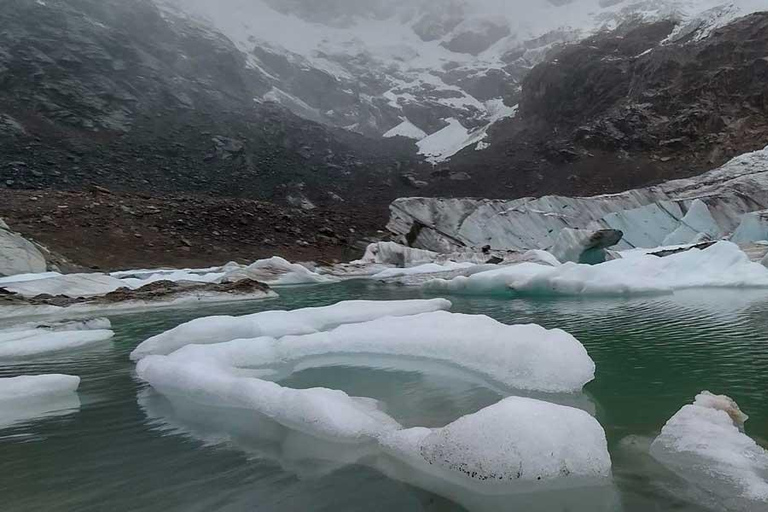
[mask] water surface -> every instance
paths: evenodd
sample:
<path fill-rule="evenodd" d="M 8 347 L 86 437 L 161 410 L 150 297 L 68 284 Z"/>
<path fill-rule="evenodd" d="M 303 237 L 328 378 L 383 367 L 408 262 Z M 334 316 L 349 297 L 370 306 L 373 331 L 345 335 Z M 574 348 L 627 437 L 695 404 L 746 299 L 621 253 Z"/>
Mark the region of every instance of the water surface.
<path fill-rule="evenodd" d="M 397 299 L 422 297 L 418 290 L 362 282 L 284 289 L 279 300 L 112 317 L 116 338 L 99 348 L 0 366 L 0 377 L 42 373 L 67 373 L 81 376 L 80 403 L 50 416 L 0 428 L 0 511 L 152 511 L 461 510 L 452 500 L 386 476 L 369 465 L 336 463 L 298 461 L 252 439 L 244 440 L 217 423 L 221 417 L 176 411 L 134 377 L 128 354 L 142 340 L 190 319 L 211 314 L 243 314 L 269 309 L 286 309 L 331 304 L 344 299 Z M 486 314 L 506 323 L 533 323 L 569 331 L 584 344 L 597 365 L 597 378 L 585 388 L 593 409 L 607 433 L 622 510 L 629 512 L 707 510 L 686 485 L 647 458 L 643 448 L 675 412 L 702 390 L 729 394 L 750 417 L 746 431 L 760 441 L 768 437 L 768 292 L 695 290 L 667 297 L 605 300 L 575 299 L 503 299 L 451 296 L 454 312 Z M 387 368 L 366 369 L 349 365 L 306 369 L 284 378 L 281 384 L 299 388 L 322 386 L 383 400 L 392 416 L 405 425 L 437 427 L 500 400 L 506 393 L 430 370 Z"/>

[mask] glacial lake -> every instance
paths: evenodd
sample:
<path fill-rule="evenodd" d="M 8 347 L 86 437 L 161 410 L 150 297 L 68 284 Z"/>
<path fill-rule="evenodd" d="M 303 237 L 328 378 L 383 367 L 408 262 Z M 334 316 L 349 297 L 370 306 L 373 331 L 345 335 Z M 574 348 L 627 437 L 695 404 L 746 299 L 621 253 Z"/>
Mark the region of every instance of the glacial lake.
<path fill-rule="evenodd" d="M 0 364 L 0 377 L 45 373 L 64 373 L 82 376 L 79 407 L 0 429 L 0 508 L 1 512 L 238 511 L 420 511 L 465 510 L 455 499 L 420 488 L 406 476 L 386 475 L 366 464 L 345 464 L 345 454 L 339 452 L 333 467 L 263 447 L 256 437 L 234 435 L 221 426 L 228 421 L 218 412 L 178 415 L 163 398 L 135 379 L 128 355 L 140 341 L 190 319 L 213 314 L 245 314 L 265 310 L 327 305 L 346 299 L 401 299 L 426 297 L 417 289 L 352 281 L 344 284 L 280 289 L 280 299 L 112 317 L 115 340 L 91 349 L 12 364 Z M 590 407 L 607 432 L 618 511 L 636 512 L 709 510 L 686 483 L 647 457 L 646 446 L 671 416 L 703 390 L 731 396 L 750 417 L 746 432 L 766 447 L 768 423 L 768 291 L 690 290 L 671 296 L 622 299 L 509 299 L 452 296 L 453 312 L 485 314 L 507 324 L 532 323 L 568 331 L 583 343 L 598 367 L 596 379 L 584 387 Z M 328 387 L 384 401 L 389 414 L 406 426 L 439 427 L 500 400 L 504 393 L 427 368 L 393 369 L 380 364 L 375 368 L 333 365 L 299 371 L 278 382 L 291 388 Z M 603 510 L 583 496 L 570 507 L 554 509 L 584 512 Z M 524 511 L 510 499 L 501 510 Z"/>

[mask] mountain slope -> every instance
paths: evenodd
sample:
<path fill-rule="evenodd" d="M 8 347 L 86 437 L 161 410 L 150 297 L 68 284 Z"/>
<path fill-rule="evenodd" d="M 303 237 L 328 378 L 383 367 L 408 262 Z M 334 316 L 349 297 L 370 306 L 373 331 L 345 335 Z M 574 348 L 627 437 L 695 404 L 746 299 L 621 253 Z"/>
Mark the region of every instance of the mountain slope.
<path fill-rule="evenodd" d="M 260 74 L 247 67 L 247 58 L 226 38 L 161 12 L 153 2 L 142 0 L 9 0 L 0 4 L 0 147 L 2 180 L 10 187 L 80 187 L 97 184 L 117 189 L 152 193 L 199 192 L 266 199 L 293 199 L 299 204 L 304 196 L 323 204 L 345 199 L 362 201 L 379 196 L 379 188 L 400 183 L 398 169 L 412 160 L 412 150 L 400 141 L 371 141 L 353 133 L 309 122 L 272 102 L 253 101 L 255 92 L 270 90 Z"/>
<path fill-rule="evenodd" d="M 740 154 L 763 148 L 768 141 L 768 13 L 755 13 L 714 30 L 704 39 L 691 38 L 659 44 L 677 29 L 673 23 L 661 22 L 598 35 L 566 48 L 535 68 L 524 81 L 518 117 L 500 123 L 489 131 L 489 148 L 482 152 L 466 150 L 444 166 L 445 173 L 471 172 L 474 180 L 460 185 L 447 179 L 431 181 L 431 195 L 474 195 L 490 197 L 518 197 L 551 193 L 570 195 L 612 192 L 696 174 L 712 169 Z"/>
<path fill-rule="evenodd" d="M 271 89 L 259 97 L 279 102 L 301 116 L 373 136 L 389 133 L 401 125 L 418 127 L 403 133 L 417 139 L 438 132 L 454 119 L 468 131 L 485 128 L 499 119 L 497 103 L 503 99 L 509 109 L 518 103 L 523 79 L 534 66 L 544 61 L 552 50 L 628 23 L 670 21 L 678 25 L 669 39 L 700 38 L 738 17 L 766 7 L 761 0 L 511 0 L 337 0 L 330 2 L 267 0 L 157 0 L 169 12 L 190 17 L 202 25 L 227 37 L 247 56 L 249 66 L 260 74 Z"/>

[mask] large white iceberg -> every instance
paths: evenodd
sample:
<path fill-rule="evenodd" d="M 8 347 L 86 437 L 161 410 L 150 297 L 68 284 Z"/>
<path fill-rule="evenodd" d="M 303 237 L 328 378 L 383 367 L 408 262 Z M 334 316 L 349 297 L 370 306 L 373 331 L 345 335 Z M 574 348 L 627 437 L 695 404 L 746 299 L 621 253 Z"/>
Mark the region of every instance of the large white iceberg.
<path fill-rule="evenodd" d="M 95 319 L 83 321 L 47 324 L 28 324 L 0 330 L 0 360 L 37 356 L 50 353 L 75 349 L 111 339 L 114 335 L 109 320 L 105 319 Z"/>
<path fill-rule="evenodd" d="M 428 473 L 436 473 L 443 478 L 461 485 L 495 487 L 508 491 L 510 483 L 516 485 L 522 493 L 557 487 L 577 487 L 597 484 L 610 477 L 611 461 L 603 428 L 593 417 L 581 410 L 523 397 L 510 397 L 438 429 L 414 428 L 396 431 L 383 436 L 381 442 L 386 452 Z"/>
<path fill-rule="evenodd" d="M 442 292 L 472 294 L 557 295 L 593 295 L 606 296 L 646 294 L 671 294 L 675 290 L 691 288 L 733 288 L 768 287 L 768 269 L 759 263 L 750 261 L 749 257 L 734 244 L 727 242 L 719 242 L 705 249 L 693 249 L 661 258 L 647 254 L 613 260 L 597 265 L 585 265 L 569 263 L 554 267 L 528 263 L 507 266 L 492 270 L 446 280 L 437 279 L 423 284 L 428 289 Z"/>
<path fill-rule="evenodd" d="M 531 325 L 507 326 L 487 317 L 447 313 L 450 302 L 440 299 L 431 301 L 353 302 L 291 312 L 266 312 L 235 319 L 228 317 L 207 319 L 172 330 L 135 352 L 137 376 L 166 398 L 185 421 L 202 427 L 222 430 L 224 435 L 244 438 L 249 448 L 292 468 L 304 461 L 325 471 L 351 463 L 367 464 L 389 475 L 428 489 L 479 509 L 498 509 L 500 496 L 524 494 L 525 510 L 544 510 L 567 503 L 601 503 L 589 510 L 611 510 L 602 499 L 592 499 L 593 488 L 609 488 L 610 464 L 603 429 L 587 412 L 530 398 L 510 398 L 438 429 L 414 428 L 406 430 L 374 399 L 351 396 L 341 391 L 322 388 L 292 389 L 261 377 L 277 378 L 282 372 L 329 364 L 379 365 L 397 369 L 399 360 L 408 368 L 427 372 L 437 364 L 490 387 L 517 388 L 533 393 L 545 393 L 552 398 L 574 396 L 594 377 L 594 365 L 583 346 L 567 333 Z M 543 508 L 528 506 L 543 496 Z M 465 490 L 455 496 L 456 483 Z M 240 338 L 248 333 L 262 337 Z M 291 336 L 291 330 L 306 331 Z M 563 488 L 569 492 L 554 497 Z M 189 344 L 198 338 L 203 344 Z"/>
<path fill-rule="evenodd" d="M 725 396 L 717 396 L 705 391 L 697 396 L 693 404 L 686 405 L 669 420 L 651 446 L 650 452 L 653 457 L 711 496 L 725 510 L 768 510 L 768 452 L 742 431 L 746 416 L 739 409 L 737 403 Z"/>
<path fill-rule="evenodd" d="M 368 359 L 379 356 L 439 362 L 479 375 L 505 387 L 531 391 L 577 393 L 594 378 L 595 366 L 582 344 L 571 335 L 559 329 L 548 330 L 536 325 L 506 325 L 486 316 L 466 315 L 439 311 L 397 318 L 388 317 L 362 323 L 342 325 L 330 331 L 277 339 L 266 337 L 255 339 L 241 339 L 213 345 L 189 345 L 172 354 L 172 358 L 196 361 L 213 361 L 224 366 L 253 367 L 276 367 L 320 357 L 358 355 Z"/>
<path fill-rule="evenodd" d="M 225 316 L 215 316 L 196 319 L 148 339 L 139 345 L 131 354 L 131 359 L 136 361 L 150 354 L 168 354 L 186 345 L 219 343 L 242 338 L 255 338 L 263 336 L 280 337 L 288 335 L 308 334 L 332 328 L 342 324 L 363 322 L 386 316 L 403 316 L 449 309 L 452 303 L 444 299 L 427 300 L 383 301 L 346 301 L 331 306 L 301 309 L 290 311 L 267 311 L 239 317 Z"/>

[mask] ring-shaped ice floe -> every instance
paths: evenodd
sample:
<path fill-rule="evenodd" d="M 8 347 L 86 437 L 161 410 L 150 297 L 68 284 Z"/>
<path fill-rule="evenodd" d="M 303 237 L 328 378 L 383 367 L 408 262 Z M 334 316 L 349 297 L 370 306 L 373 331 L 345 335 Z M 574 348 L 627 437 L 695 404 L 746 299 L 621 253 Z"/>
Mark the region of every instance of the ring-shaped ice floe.
<path fill-rule="evenodd" d="M 342 391 L 321 388 L 293 389 L 242 373 L 243 368 L 268 368 L 330 354 L 380 355 L 440 362 L 468 369 L 514 388 L 551 392 L 577 393 L 594 375 L 594 365 L 583 346 L 570 334 L 533 325 L 507 326 L 487 317 L 454 314 L 443 311 L 447 301 L 406 301 L 385 303 L 341 303 L 331 307 L 291 312 L 295 325 L 280 316 L 261 314 L 223 321 L 232 328 L 206 330 L 222 340 L 244 330 L 283 332 L 287 329 L 318 330 L 336 325 L 331 331 L 288 336 L 230 340 L 214 344 L 186 346 L 167 355 L 143 356 L 136 367 L 138 376 L 172 401 L 176 399 L 201 406 L 253 411 L 289 429 L 333 443 L 368 446 L 418 471 L 429 470 L 441 481 L 453 479 L 486 489 L 510 486 L 527 492 L 544 489 L 555 480 L 558 487 L 579 486 L 604 480 L 611 472 L 604 430 L 594 418 L 582 410 L 528 398 L 511 397 L 439 429 L 404 428 L 372 399 L 351 396 Z M 156 338 L 149 348 L 165 351 L 171 346 L 178 347 L 184 334 L 194 333 L 189 323 Z M 222 317 L 212 320 L 223 328 Z"/>

